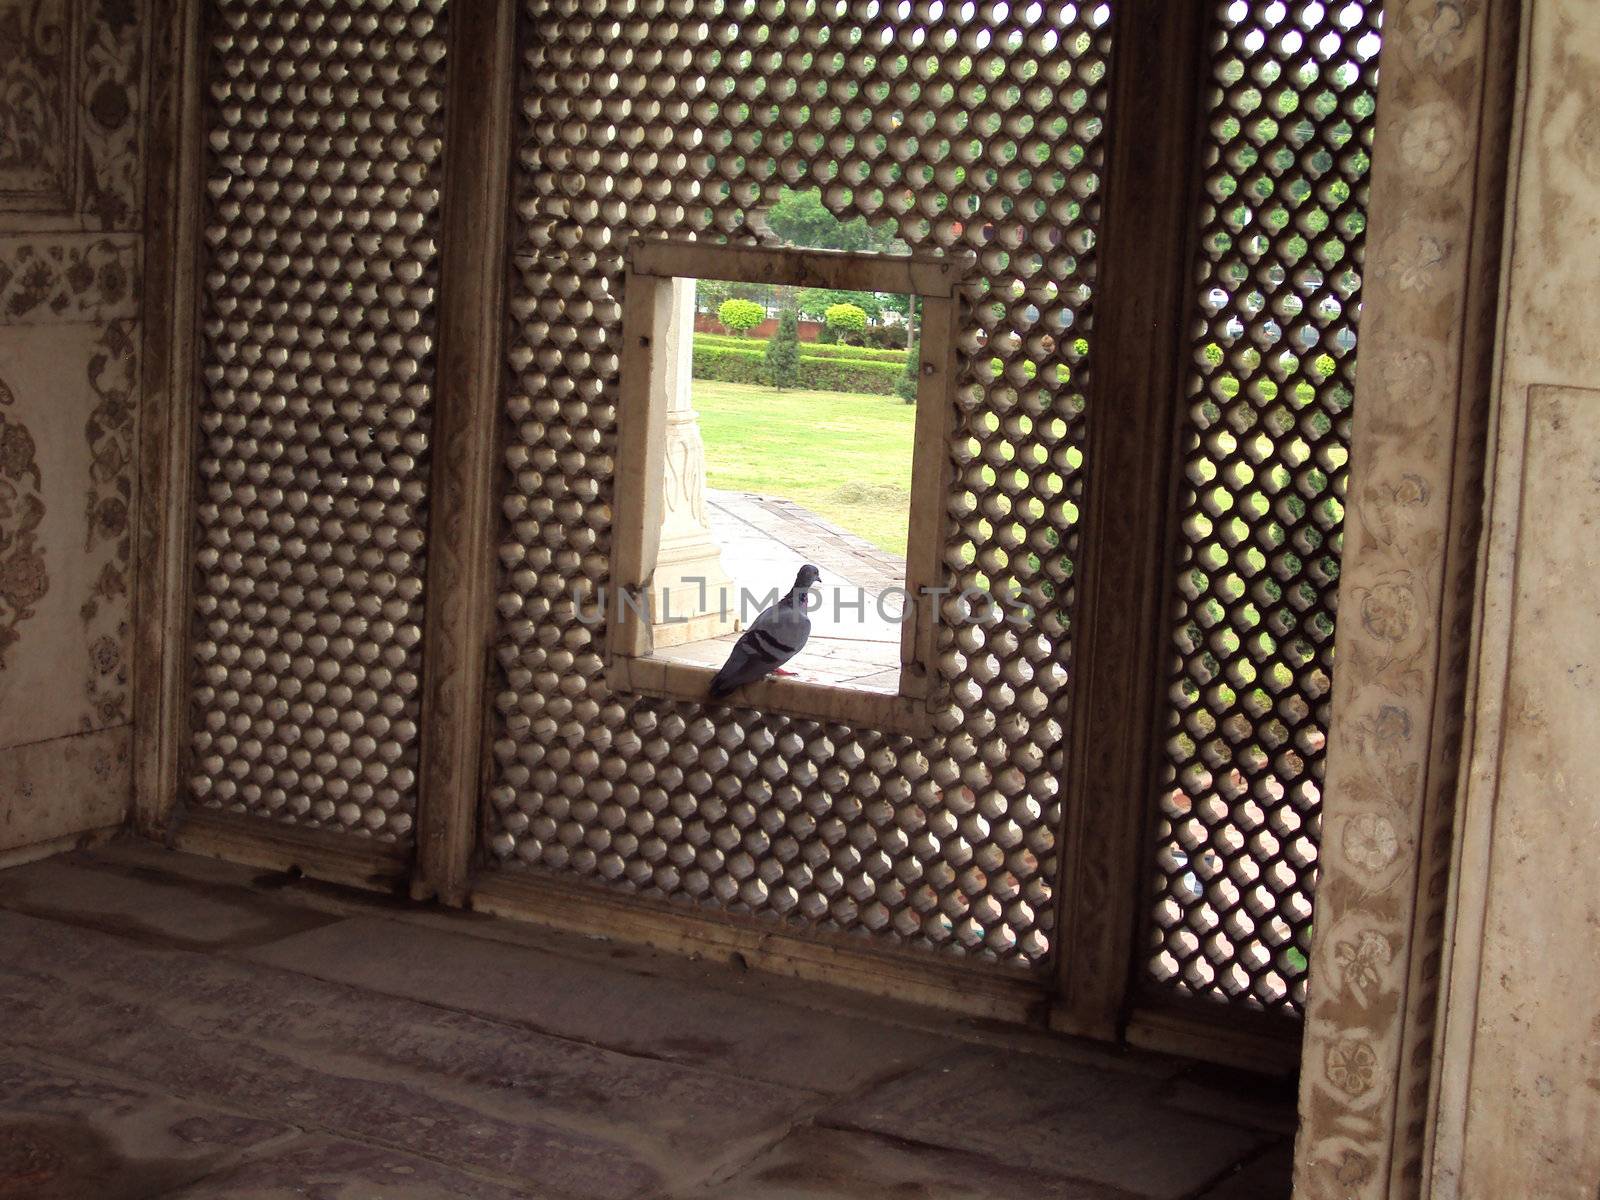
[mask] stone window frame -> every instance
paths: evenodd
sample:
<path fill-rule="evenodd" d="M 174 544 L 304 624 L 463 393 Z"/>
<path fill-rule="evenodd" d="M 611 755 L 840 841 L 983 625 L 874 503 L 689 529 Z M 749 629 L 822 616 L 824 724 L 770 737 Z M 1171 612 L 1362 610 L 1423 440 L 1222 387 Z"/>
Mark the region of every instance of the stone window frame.
<path fill-rule="evenodd" d="M 959 285 L 971 258 L 938 253 L 882 254 L 716 244 L 682 239 L 646 238 L 628 246 L 623 297 L 623 350 L 619 380 L 617 462 L 609 591 L 605 601 L 607 679 L 614 691 L 706 704 L 713 668 L 658 657 L 638 606 L 618 600 L 648 594 L 655 574 L 663 514 L 667 415 L 673 389 L 680 385 L 671 338 L 693 314 L 692 294 L 680 282 L 697 279 L 906 294 L 921 300 L 922 314 L 905 586 L 911 599 L 910 618 L 902 624 L 899 684 L 896 694 L 771 676 L 741 689 L 736 705 L 793 717 L 861 725 L 916 737 L 932 733 L 934 712 L 949 701 L 936 662 L 940 606 L 932 601 L 949 575 L 943 561 L 950 528 L 948 500 L 953 483 L 952 438 L 958 373 Z"/>

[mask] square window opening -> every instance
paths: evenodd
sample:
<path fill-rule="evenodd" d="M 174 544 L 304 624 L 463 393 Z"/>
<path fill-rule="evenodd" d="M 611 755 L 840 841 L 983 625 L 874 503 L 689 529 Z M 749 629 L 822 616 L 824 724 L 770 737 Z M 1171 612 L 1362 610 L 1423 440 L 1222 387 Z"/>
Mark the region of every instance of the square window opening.
<path fill-rule="evenodd" d="M 625 297 L 618 473 L 607 641 L 608 677 L 618 690 L 920 733 L 929 732 L 936 696 L 935 631 L 940 615 L 953 405 L 956 287 L 963 259 L 937 254 L 875 254 L 727 246 L 653 239 L 630 246 Z M 822 574 L 805 599 L 811 630 L 803 648 L 779 670 L 714 700 L 710 683 L 752 621 L 790 588 L 806 562 Z"/>

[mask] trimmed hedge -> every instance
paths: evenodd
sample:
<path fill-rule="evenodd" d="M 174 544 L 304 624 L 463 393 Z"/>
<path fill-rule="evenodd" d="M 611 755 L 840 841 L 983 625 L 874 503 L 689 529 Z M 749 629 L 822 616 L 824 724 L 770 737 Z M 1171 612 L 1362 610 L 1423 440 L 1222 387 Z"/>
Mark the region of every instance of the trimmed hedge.
<path fill-rule="evenodd" d="M 801 358 L 798 387 L 811 390 L 861 393 L 879 395 L 893 395 L 896 382 L 902 374 L 902 366 L 894 363 Z"/>
<path fill-rule="evenodd" d="M 744 384 L 763 384 L 764 364 L 764 349 L 703 346 L 697 342 L 694 347 L 691 372 L 693 378 Z"/>
<path fill-rule="evenodd" d="M 894 395 L 894 387 L 903 370 L 900 364 L 860 361 L 813 359 L 802 357 L 795 386 L 802 390 L 829 391 L 883 395 Z M 697 343 L 693 353 L 692 374 L 694 378 L 733 383 L 765 385 L 764 350 L 751 348 L 706 346 Z"/>
<path fill-rule="evenodd" d="M 801 357 L 858 359 L 864 361 L 903 363 L 905 354 L 904 349 L 876 349 L 865 347 L 809 342 L 800 342 Z M 741 338 L 729 335 L 705 334 L 696 334 L 694 340 L 696 348 L 703 346 L 716 348 L 751 349 L 765 350 L 766 339 Z"/>
<path fill-rule="evenodd" d="M 836 344 L 801 343 L 801 353 L 803 357 L 834 359 L 850 359 L 869 362 L 885 362 L 903 364 L 905 357 L 904 349 L 886 350 Z"/>
<path fill-rule="evenodd" d="M 892 395 L 907 361 L 905 350 L 875 350 L 850 346 L 800 343 L 800 364 L 799 389 Z M 694 340 L 693 377 L 727 382 L 766 384 L 764 365 L 767 340 L 698 334 Z M 1023 377 L 1030 379 L 1037 377 L 1037 365 L 1029 360 L 1021 363 Z M 1059 382 L 1070 382 L 1070 368 L 1058 363 L 1054 368 Z M 998 381 L 1005 379 L 1000 359 L 994 358 L 989 364 Z M 1309 386 L 1302 383 L 1297 388 L 1297 400 L 1302 392 L 1311 393 Z"/>

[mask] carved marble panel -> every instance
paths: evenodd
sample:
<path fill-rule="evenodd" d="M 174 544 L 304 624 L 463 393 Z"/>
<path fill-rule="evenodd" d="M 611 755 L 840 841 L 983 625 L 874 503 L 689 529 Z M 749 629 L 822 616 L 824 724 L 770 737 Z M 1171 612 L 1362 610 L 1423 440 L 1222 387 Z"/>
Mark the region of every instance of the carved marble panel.
<path fill-rule="evenodd" d="M 129 784 L 130 511 L 135 486 L 131 454 L 136 420 L 143 187 L 142 142 L 150 0 L 0 0 L 0 852 L 118 823 L 126 812 Z"/>
<path fill-rule="evenodd" d="M 67 737 L 0 750 L 0 852 L 119 824 L 126 813 L 130 770 L 130 727 L 126 727 Z"/>
<path fill-rule="evenodd" d="M 75 204 L 72 169 L 76 160 L 67 152 L 75 140 L 76 105 L 72 101 L 73 56 L 68 52 L 77 40 L 71 23 L 74 12 L 66 0 L 0 0 L 0 207 L 13 211 L 72 212 Z"/>
<path fill-rule="evenodd" d="M 1520 491 L 1521 512 L 1506 551 L 1514 555 L 1507 608 L 1497 610 L 1483 634 L 1508 646 L 1498 763 L 1493 787 L 1491 842 L 1484 878 L 1471 880 L 1484 892 L 1485 924 L 1476 972 L 1476 1033 L 1469 1062 L 1457 1065 L 1470 1079 L 1464 1113 L 1463 1172 L 1439 1191 L 1449 1196 L 1581 1196 L 1600 1175 L 1600 1144 L 1591 1134 L 1600 1122 L 1600 1002 L 1593 940 L 1600 890 L 1594 879 L 1592 831 L 1600 814 L 1600 794 L 1592 784 L 1595 697 L 1600 684 L 1600 605 L 1595 604 L 1596 528 L 1600 526 L 1600 389 L 1537 385 L 1528 389 L 1522 461 L 1502 486 Z M 1514 283 L 1513 306 L 1524 299 L 1525 276 Z M 1552 189 L 1549 174 L 1526 190 Z"/>
<path fill-rule="evenodd" d="M 137 325 L 130 322 L 0 327 L 0 748 L 128 723 L 131 718 L 127 659 L 130 628 L 130 506 L 133 498 L 132 443 L 134 437 L 138 354 Z"/>
<path fill-rule="evenodd" d="M 142 219 L 142 97 L 148 0 L 0 0 L 0 227 L 8 231 L 44 229 L 136 230 Z"/>

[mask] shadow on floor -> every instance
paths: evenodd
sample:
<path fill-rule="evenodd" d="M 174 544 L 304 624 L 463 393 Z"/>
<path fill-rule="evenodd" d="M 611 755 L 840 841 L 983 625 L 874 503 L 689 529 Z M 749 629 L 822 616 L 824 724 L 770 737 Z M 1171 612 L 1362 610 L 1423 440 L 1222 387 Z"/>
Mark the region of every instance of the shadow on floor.
<path fill-rule="evenodd" d="M 299 882 L 128 842 L 0 872 L 0 1199 L 127 1200 L 149 1197 L 352 1200 L 564 1198 L 836 1200 L 1282 1200 L 1287 1197 L 1294 1098 L 1289 1084 L 1022 1031 L 997 1031 L 832 989 Z"/>

